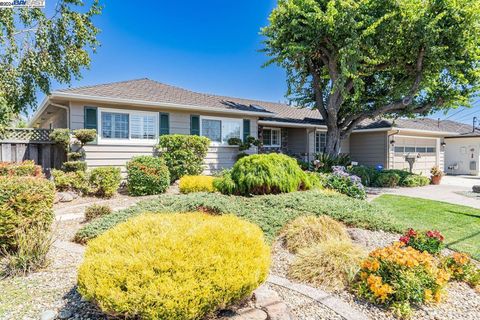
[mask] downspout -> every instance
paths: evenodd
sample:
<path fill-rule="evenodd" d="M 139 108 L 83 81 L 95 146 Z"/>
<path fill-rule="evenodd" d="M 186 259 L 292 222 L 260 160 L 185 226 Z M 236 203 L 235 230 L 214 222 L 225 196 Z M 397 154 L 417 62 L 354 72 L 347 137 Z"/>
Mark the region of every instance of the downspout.
<path fill-rule="evenodd" d="M 69 130 L 71 126 L 70 111 L 70 107 L 54 103 L 50 103 L 50 105 L 66 110 L 67 120 L 67 127 Z"/>
<path fill-rule="evenodd" d="M 387 168 L 390 169 L 390 150 L 391 142 L 390 138 L 400 133 L 400 130 L 397 130 L 397 131 L 393 133 L 388 135 L 387 138 Z"/>

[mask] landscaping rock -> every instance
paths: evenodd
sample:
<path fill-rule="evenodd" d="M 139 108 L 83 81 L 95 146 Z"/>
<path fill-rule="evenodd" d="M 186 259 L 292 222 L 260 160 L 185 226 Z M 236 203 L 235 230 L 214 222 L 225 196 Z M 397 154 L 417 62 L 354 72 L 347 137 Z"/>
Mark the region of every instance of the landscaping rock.
<path fill-rule="evenodd" d="M 292 319 L 289 311 L 287 305 L 283 302 L 278 293 L 270 289 L 269 289 L 264 285 L 257 289 L 254 293 L 256 307 L 263 310 L 267 312 L 269 320 L 288 320 Z"/>
<path fill-rule="evenodd" d="M 55 319 L 56 315 L 56 312 L 52 310 L 48 310 L 41 313 L 40 320 L 51 320 Z"/>
<path fill-rule="evenodd" d="M 71 192 L 59 192 L 56 194 L 56 198 L 55 203 L 62 202 L 71 202 L 78 197 L 77 195 Z"/>
<path fill-rule="evenodd" d="M 71 310 L 66 309 L 61 311 L 60 312 L 58 316 L 59 319 L 67 319 L 71 318 L 73 314 Z"/>
<path fill-rule="evenodd" d="M 475 185 L 472 187 L 472 191 L 475 193 L 480 193 L 480 185 Z"/>
<path fill-rule="evenodd" d="M 237 311 L 237 315 L 229 319 L 234 320 L 265 320 L 269 319 L 269 318 L 266 312 L 262 310 L 255 308 L 244 308 L 246 309 L 241 309 Z"/>

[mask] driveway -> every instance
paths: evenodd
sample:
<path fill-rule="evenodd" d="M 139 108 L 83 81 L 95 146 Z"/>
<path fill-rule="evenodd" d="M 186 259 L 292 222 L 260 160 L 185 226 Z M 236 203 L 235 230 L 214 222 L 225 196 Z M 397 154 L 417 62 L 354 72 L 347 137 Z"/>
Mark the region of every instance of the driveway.
<path fill-rule="evenodd" d="M 476 198 L 472 196 L 461 195 L 464 193 L 471 191 L 473 185 L 480 185 L 480 177 L 466 176 L 444 176 L 441 185 L 436 186 L 432 185 L 423 187 L 411 188 L 379 189 L 375 189 L 381 194 L 392 194 L 440 201 L 477 208 L 480 209 L 480 197 Z"/>

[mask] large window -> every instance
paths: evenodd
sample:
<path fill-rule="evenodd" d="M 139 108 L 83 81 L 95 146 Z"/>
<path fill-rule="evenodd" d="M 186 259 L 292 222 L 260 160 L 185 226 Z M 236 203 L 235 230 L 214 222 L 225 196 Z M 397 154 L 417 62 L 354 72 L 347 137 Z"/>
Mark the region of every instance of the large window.
<path fill-rule="evenodd" d="M 315 152 L 318 153 L 322 153 L 325 151 L 326 145 L 326 133 L 317 131 L 315 134 Z"/>
<path fill-rule="evenodd" d="M 210 139 L 213 143 L 220 144 L 227 144 L 230 138 L 241 138 L 242 126 L 242 120 L 222 118 L 208 117 L 201 117 L 201 135 L 206 137 Z"/>
<path fill-rule="evenodd" d="M 134 141 L 137 143 L 146 143 L 150 144 L 155 142 L 157 138 L 159 125 L 158 120 L 158 114 L 153 112 L 131 111 L 105 109 L 100 111 L 100 116 L 101 118 L 99 131 L 101 131 L 100 140 L 117 140 Z"/>
<path fill-rule="evenodd" d="M 281 129 L 277 128 L 264 128 L 263 131 L 263 146 L 268 147 L 280 147 L 281 145 Z"/>

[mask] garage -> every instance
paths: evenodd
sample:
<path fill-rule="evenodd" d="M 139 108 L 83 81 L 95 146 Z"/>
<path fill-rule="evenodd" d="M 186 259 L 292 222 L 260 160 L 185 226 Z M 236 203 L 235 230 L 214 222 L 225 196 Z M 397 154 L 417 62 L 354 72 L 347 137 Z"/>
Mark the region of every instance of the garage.
<path fill-rule="evenodd" d="M 395 136 L 391 143 L 393 144 L 393 154 L 391 157 L 390 167 L 394 169 L 405 170 L 409 170 L 410 166 L 406 160 L 406 156 L 415 158 L 415 162 L 413 167 L 413 171 L 428 176 L 432 167 L 440 165 L 439 153 L 438 151 L 440 142 L 439 138 L 412 137 L 402 136 Z"/>

